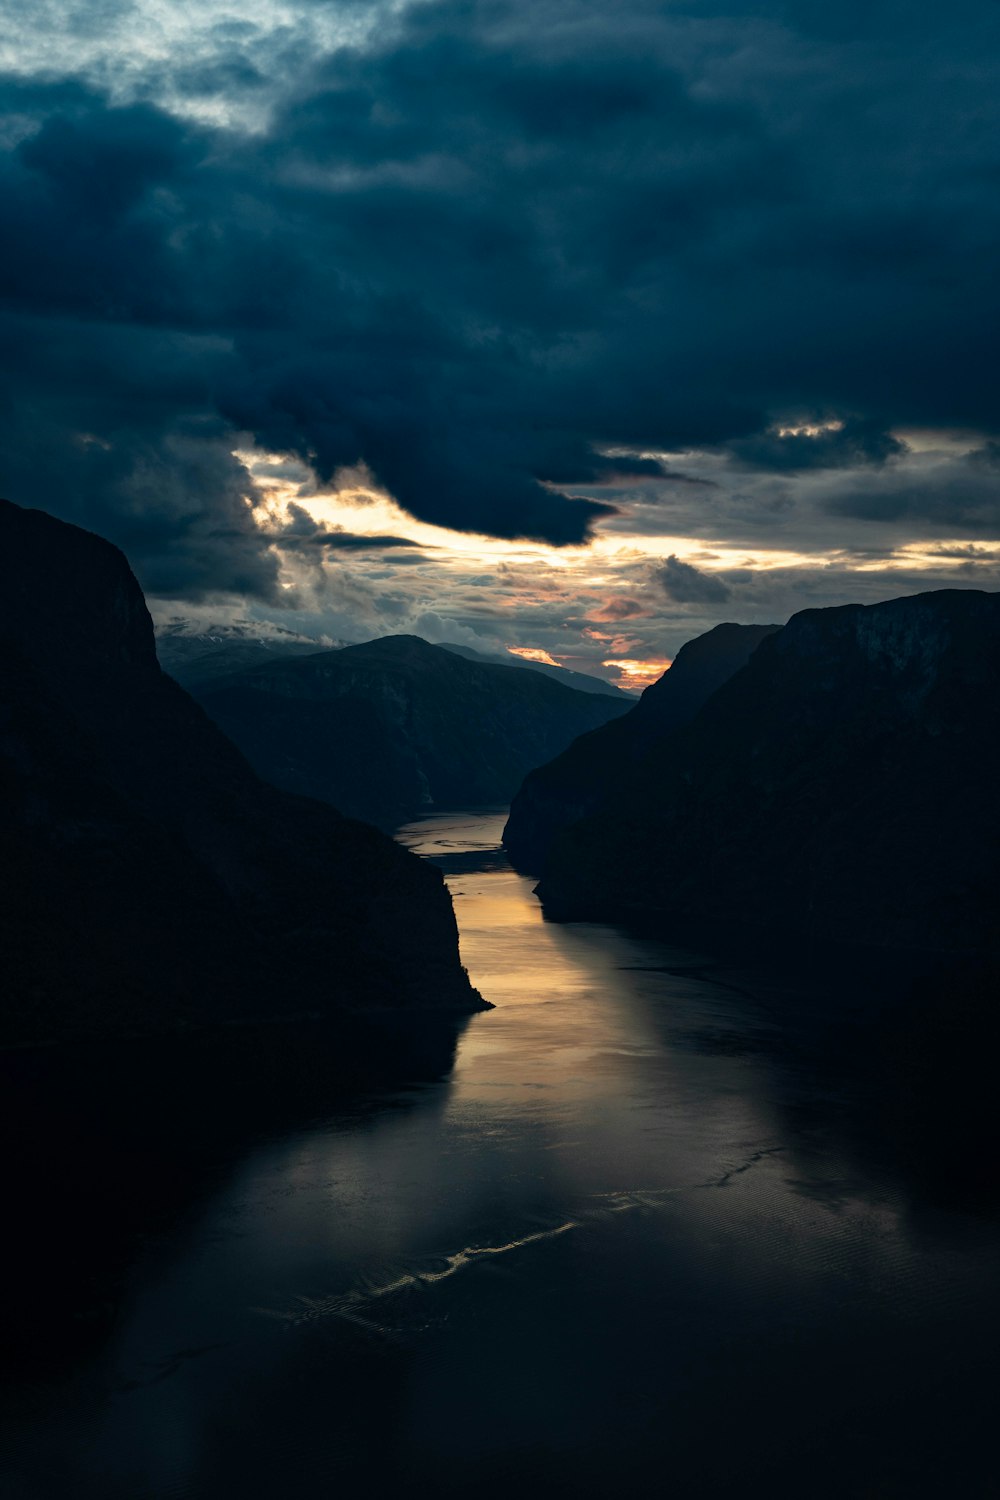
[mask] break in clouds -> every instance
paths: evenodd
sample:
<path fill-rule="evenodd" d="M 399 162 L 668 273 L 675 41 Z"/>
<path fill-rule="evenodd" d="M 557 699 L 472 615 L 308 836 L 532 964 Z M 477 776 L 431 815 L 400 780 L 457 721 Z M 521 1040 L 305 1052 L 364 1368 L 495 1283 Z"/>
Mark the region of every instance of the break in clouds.
<path fill-rule="evenodd" d="M 900 550 L 922 544 L 916 582 L 996 583 L 1000 512 L 997 448 L 997 95 L 986 59 L 996 56 L 1000 11 L 977 0 L 942 5 L 758 0 L 753 6 L 444 1 L 380 4 L 263 0 L 189 7 L 176 0 L 48 0 L 31 9 L 2 5 L 2 491 L 104 533 L 125 548 L 151 594 L 186 602 L 229 596 L 354 622 L 354 636 L 431 614 L 484 637 L 502 639 L 497 615 L 510 607 L 535 645 L 603 637 L 645 652 L 675 648 L 681 621 L 779 617 L 786 608 L 903 591 Z M 596 534 L 624 549 L 572 584 L 537 553 L 497 570 L 435 571 L 434 552 L 390 528 L 365 541 L 293 509 L 259 524 L 267 492 L 234 453 L 275 455 L 322 492 L 357 470 L 405 516 L 438 529 L 573 549 Z M 758 574 L 761 548 L 800 559 Z"/>

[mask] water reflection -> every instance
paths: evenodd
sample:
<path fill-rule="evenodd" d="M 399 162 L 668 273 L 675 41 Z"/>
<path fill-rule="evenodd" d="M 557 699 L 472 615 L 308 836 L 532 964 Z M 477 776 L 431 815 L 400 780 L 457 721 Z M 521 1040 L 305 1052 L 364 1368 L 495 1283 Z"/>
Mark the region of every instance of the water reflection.
<path fill-rule="evenodd" d="M 233 1139 L 184 1215 L 139 1254 L 117 1328 L 61 1388 L 37 1390 L 9 1431 L 9 1493 L 19 1497 L 314 1496 L 334 1487 L 380 1497 L 410 1486 L 444 1495 L 645 1493 L 653 1483 L 684 1497 L 762 1492 L 782 1496 L 991 1494 L 992 1348 L 998 1327 L 995 1229 L 988 1219 L 950 1210 L 928 1217 L 921 1189 L 883 1148 L 859 1056 L 870 1043 L 870 995 L 705 954 L 663 947 L 605 927 L 550 925 L 499 850 L 502 815 L 429 819 L 402 832 L 404 842 L 441 862 L 452 888 L 471 979 L 497 1009 L 470 1020 L 450 1074 L 377 1089 L 319 1115 L 272 1118 L 253 1141 Z"/>

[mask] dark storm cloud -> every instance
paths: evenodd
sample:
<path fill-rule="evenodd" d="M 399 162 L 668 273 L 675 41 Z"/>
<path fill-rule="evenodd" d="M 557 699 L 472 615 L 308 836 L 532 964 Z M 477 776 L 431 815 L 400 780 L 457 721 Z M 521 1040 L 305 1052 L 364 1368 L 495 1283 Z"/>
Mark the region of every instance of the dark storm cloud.
<path fill-rule="evenodd" d="M 931 472 L 923 475 L 901 472 L 878 486 L 870 486 L 858 478 L 825 500 L 825 509 L 833 516 L 883 523 L 904 522 L 920 535 L 935 532 L 940 536 L 952 531 L 992 538 L 1000 535 L 1000 474 L 988 464 L 978 465 L 966 461 L 950 465 L 946 472 Z"/>
<path fill-rule="evenodd" d="M 709 603 L 724 602 L 730 598 L 730 590 L 720 578 L 705 574 L 692 565 L 684 562 L 675 555 L 670 555 L 662 566 L 654 570 L 654 577 L 668 597 L 676 603 Z"/>
<path fill-rule="evenodd" d="M 0 378 L 1 487 L 14 499 L 43 505 L 105 532 L 130 550 L 147 588 L 176 595 L 235 589 L 266 597 L 278 588 L 273 538 L 254 524 L 255 489 L 230 450 L 248 441 L 308 463 L 323 480 L 359 461 L 422 520 L 502 536 L 576 542 L 613 506 L 569 491 L 657 473 L 657 460 L 603 456 L 623 446 L 652 452 L 726 446 L 745 467 L 780 473 L 893 465 L 895 424 L 995 432 L 998 204 L 992 144 L 998 100 L 984 59 L 996 55 L 1000 10 L 970 0 L 899 7 L 696 3 L 679 16 L 659 5 L 428 0 L 381 25 L 372 41 L 319 56 L 294 47 L 295 67 L 266 86 L 272 111 L 257 134 L 184 121 L 141 99 L 121 108 L 80 80 L 8 79 L 3 97 L 11 122 L 0 177 L 2 359 Z M 879 488 L 846 492 L 827 507 L 846 524 L 930 517 L 946 530 L 979 515 L 986 500 L 944 493 L 934 500 Z M 250 97 L 263 88 L 244 41 L 217 33 L 202 76 L 188 55 L 169 80 L 172 93 Z M 816 437 L 775 435 L 806 412 L 845 422 Z M 164 98 L 165 63 L 151 77 Z"/>
<path fill-rule="evenodd" d="M 322 532 L 308 539 L 309 544 L 336 550 L 367 551 L 377 551 L 389 549 L 413 549 L 422 550 L 420 544 L 410 540 L 390 535 L 365 535 L 336 531 Z"/>
<path fill-rule="evenodd" d="M 873 420 L 852 418 L 834 426 L 795 430 L 774 429 L 731 443 L 730 452 L 741 466 L 788 472 L 827 468 L 845 468 L 869 465 L 879 466 L 907 451 L 905 445 Z"/>
<path fill-rule="evenodd" d="M 596 621 L 616 622 L 641 617 L 650 612 L 640 599 L 620 595 L 611 597 L 592 611 L 589 617 Z"/>
<path fill-rule="evenodd" d="M 974 466 L 1000 470 L 1000 441 L 993 440 L 974 450 L 968 454 L 968 462 Z"/>

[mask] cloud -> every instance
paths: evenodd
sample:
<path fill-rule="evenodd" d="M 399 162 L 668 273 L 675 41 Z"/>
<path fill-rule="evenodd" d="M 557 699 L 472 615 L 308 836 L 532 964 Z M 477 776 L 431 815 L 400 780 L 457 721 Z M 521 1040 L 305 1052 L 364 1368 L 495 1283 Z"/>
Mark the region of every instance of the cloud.
<path fill-rule="evenodd" d="M 993 440 L 968 453 L 968 461 L 974 465 L 991 469 L 1000 469 L 1000 441 Z"/>
<path fill-rule="evenodd" d="M 741 465 L 781 472 L 799 472 L 803 470 L 882 465 L 906 452 L 905 444 L 872 419 L 849 418 L 844 421 L 805 423 L 792 427 L 773 427 L 764 432 L 733 442 L 729 450 Z"/>
<path fill-rule="evenodd" d="M 388 549 L 421 549 L 421 544 L 409 539 L 390 535 L 369 535 L 349 533 L 341 530 L 320 532 L 308 538 L 309 544 L 336 550 L 364 551 L 376 551 Z"/>
<path fill-rule="evenodd" d="M 409 631 L 434 644 L 457 644 L 488 652 L 495 647 L 495 643 L 459 621 L 442 615 L 433 610 L 425 610 L 413 617 L 408 627 Z"/>
<path fill-rule="evenodd" d="M 648 608 L 638 599 L 621 595 L 611 597 L 598 607 L 590 611 L 589 618 L 595 621 L 617 621 L 640 617 L 649 613 Z"/>
<path fill-rule="evenodd" d="M 654 577 L 670 600 L 683 604 L 711 604 L 728 600 L 731 591 L 721 579 L 705 574 L 692 565 L 684 562 L 675 555 L 671 555 L 662 566 L 654 571 Z"/>
<path fill-rule="evenodd" d="M 977 434 L 984 472 L 996 432 L 997 244 L 1000 222 L 991 151 L 1000 103 L 981 64 L 1000 42 L 997 8 L 960 0 L 945 8 L 916 0 L 903 30 L 893 7 L 709 0 L 684 10 L 631 0 L 611 12 L 586 0 L 424 0 L 419 4 L 322 7 L 249 0 L 238 26 L 211 0 L 193 21 L 181 0 L 89 7 L 73 0 L 44 0 L 44 12 L 7 36 L 0 96 L 9 123 L 0 143 L 0 476 L 4 492 L 99 529 L 130 550 L 145 587 L 173 598 L 231 590 L 264 600 L 281 596 L 281 562 L 256 518 L 261 495 L 233 451 L 250 443 L 329 480 L 359 463 L 416 518 L 468 532 L 570 545 L 617 521 L 614 490 L 663 498 L 649 526 L 688 536 L 816 523 L 849 542 L 871 525 L 969 530 L 996 512 L 974 475 L 936 493 L 902 480 L 901 428 L 950 427 Z M 728 479 L 676 469 L 654 455 L 714 452 L 728 457 Z M 793 486 L 825 475 L 840 485 L 827 493 Z M 786 413 L 821 413 L 817 426 Z"/>
<path fill-rule="evenodd" d="M 897 525 L 904 523 L 920 533 L 936 530 L 939 536 L 963 532 L 985 539 L 1000 536 L 1000 477 L 986 464 L 978 465 L 962 461 L 923 469 L 904 469 L 876 484 L 868 483 L 863 475 L 854 476 L 831 493 L 823 503 L 828 513 L 835 516 L 868 522 Z"/>

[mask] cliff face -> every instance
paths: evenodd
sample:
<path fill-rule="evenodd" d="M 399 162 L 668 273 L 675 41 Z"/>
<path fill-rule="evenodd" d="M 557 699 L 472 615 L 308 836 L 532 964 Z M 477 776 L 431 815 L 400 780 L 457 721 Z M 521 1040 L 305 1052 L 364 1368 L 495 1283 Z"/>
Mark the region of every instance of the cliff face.
<path fill-rule="evenodd" d="M 592 915 L 662 913 L 674 921 L 737 922 L 814 937 L 950 951 L 996 951 L 999 942 L 1000 800 L 996 764 L 1000 725 L 1000 595 L 945 590 L 872 606 L 806 611 L 764 642 L 745 667 L 638 767 L 630 783 L 601 813 L 568 829 L 554 846 L 539 893 L 557 912 Z"/>
<path fill-rule="evenodd" d="M 514 865 L 533 874 L 541 871 L 554 838 L 574 822 L 598 812 L 660 738 L 688 721 L 726 680 L 743 667 L 757 644 L 780 627 L 724 624 L 684 645 L 669 670 L 643 693 L 639 702 L 626 716 L 580 737 L 561 756 L 529 773 L 513 800 L 503 839 Z"/>
<path fill-rule="evenodd" d="M 265 785 L 189 696 L 159 670 L 145 600 L 123 556 L 107 542 L 45 515 L 0 501 L 0 944 L 4 973 L 0 1043 L 161 1030 L 221 1020 L 276 1018 L 369 1006 L 476 1008 L 481 1004 L 459 964 L 454 913 L 439 874 L 372 829 Z"/>
<path fill-rule="evenodd" d="M 343 811 L 391 826 L 429 809 L 507 802 L 529 767 L 551 758 L 582 732 L 626 711 L 629 700 L 576 691 L 531 670 L 474 662 L 413 636 L 399 636 L 269 665 L 197 689 L 199 698 L 214 721 L 239 745 L 259 773 L 278 786 L 327 801 Z"/>

